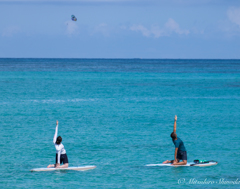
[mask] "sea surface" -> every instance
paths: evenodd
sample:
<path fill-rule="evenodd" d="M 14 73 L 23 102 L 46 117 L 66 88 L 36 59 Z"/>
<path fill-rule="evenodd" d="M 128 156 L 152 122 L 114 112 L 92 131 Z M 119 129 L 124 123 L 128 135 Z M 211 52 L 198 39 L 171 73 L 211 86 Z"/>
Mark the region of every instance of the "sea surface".
<path fill-rule="evenodd" d="M 210 60 L 132 59 L 0 59 L 0 163 L 0 188 L 240 188 L 240 60 Z M 174 158 L 174 146 L 170 137 L 173 127 L 174 115 L 178 115 L 177 126 L 177 134 L 184 142 L 187 152 L 189 162 L 195 159 L 215 160 L 219 162 L 218 166 L 206 167 L 147 167 L 146 164 L 161 163 L 166 160 Z M 55 149 L 52 141 L 55 130 L 56 119 L 59 121 L 59 134 L 63 139 L 63 143 L 67 152 L 70 166 L 97 165 L 96 169 L 83 172 L 71 171 L 39 172 L 30 172 L 30 169 L 44 167 L 55 162 Z"/>

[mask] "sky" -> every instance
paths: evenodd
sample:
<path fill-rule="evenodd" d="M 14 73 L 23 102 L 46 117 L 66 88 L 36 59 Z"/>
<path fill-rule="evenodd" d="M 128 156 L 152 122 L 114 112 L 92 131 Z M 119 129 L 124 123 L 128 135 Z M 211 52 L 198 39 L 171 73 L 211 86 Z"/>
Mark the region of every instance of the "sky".
<path fill-rule="evenodd" d="M 240 0 L 0 0 L 0 58 L 139 58 L 184 59 L 240 59 Z M 77 22 L 71 20 L 71 15 L 76 15 Z"/>

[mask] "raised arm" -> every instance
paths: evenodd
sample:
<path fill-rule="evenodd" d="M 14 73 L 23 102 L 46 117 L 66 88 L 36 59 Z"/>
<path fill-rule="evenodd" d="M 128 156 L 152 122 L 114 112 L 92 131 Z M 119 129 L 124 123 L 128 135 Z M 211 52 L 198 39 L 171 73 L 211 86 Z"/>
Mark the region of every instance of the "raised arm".
<path fill-rule="evenodd" d="M 58 131 L 58 121 L 56 121 L 56 127 L 54 136 L 53 141 L 54 145 L 56 142 Z"/>
<path fill-rule="evenodd" d="M 173 132 L 177 133 L 176 132 L 176 127 L 177 115 L 175 115 L 174 123 L 174 127 Z"/>

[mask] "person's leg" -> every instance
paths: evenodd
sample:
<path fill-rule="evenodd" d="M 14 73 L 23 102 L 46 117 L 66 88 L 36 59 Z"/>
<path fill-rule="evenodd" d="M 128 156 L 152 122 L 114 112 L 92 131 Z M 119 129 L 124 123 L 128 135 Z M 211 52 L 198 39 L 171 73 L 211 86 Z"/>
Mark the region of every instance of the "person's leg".
<path fill-rule="evenodd" d="M 69 163 L 68 165 L 68 159 L 67 154 L 61 154 L 60 161 L 60 162 L 64 164 L 62 165 L 60 165 L 55 168 L 68 168 Z"/>
<path fill-rule="evenodd" d="M 54 168 L 58 166 L 60 166 L 60 164 L 56 163 L 58 164 L 51 164 L 46 167 L 48 168 Z"/>
<path fill-rule="evenodd" d="M 183 152 L 181 152 L 177 154 L 177 158 L 179 158 L 178 161 L 179 162 L 174 163 L 174 165 L 186 165 L 187 163 L 187 152 L 185 151 Z M 181 163 L 180 161 L 181 159 L 182 161 Z"/>
<path fill-rule="evenodd" d="M 186 165 L 187 164 L 187 160 L 183 160 L 182 162 L 174 163 L 174 165 Z"/>
<path fill-rule="evenodd" d="M 173 161 L 175 160 L 167 160 L 165 161 L 161 164 L 171 163 L 175 162 Z"/>
<path fill-rule="evenodd" d="M 69 164 L 68 163 L 64 163 L 66 164 L 60 165 L 57 167 L 55 168 L 68 168 Z"/>
<path fill-rule="evenodd" d="M 174 161 L 171 163 L 175 164 L 173 163 L 178 163 L 180 160 L 178 158 L 177 160 L 172 160 Z"/>
<path fill-rule="evenodd" d="M 55 167 L 55 164 L 51 164 L 46 167 L 49 168 Z"/>

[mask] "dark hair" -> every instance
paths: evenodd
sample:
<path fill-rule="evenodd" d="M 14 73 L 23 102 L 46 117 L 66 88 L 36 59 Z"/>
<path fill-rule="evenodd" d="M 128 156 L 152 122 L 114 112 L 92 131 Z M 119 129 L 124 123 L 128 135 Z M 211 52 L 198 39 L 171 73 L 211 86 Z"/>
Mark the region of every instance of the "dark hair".
<path fill-rule="evenodd" d="M 62 141 L 62 137 L 60 136 L 58 136 L 56 142 L 56 144 L 60 144 Z"/>
<path fill-rule="evenodd" d="M 170 136 L 174 141 L 177 137 L 177 134 L 174 132 L 172 132 Z"/>

